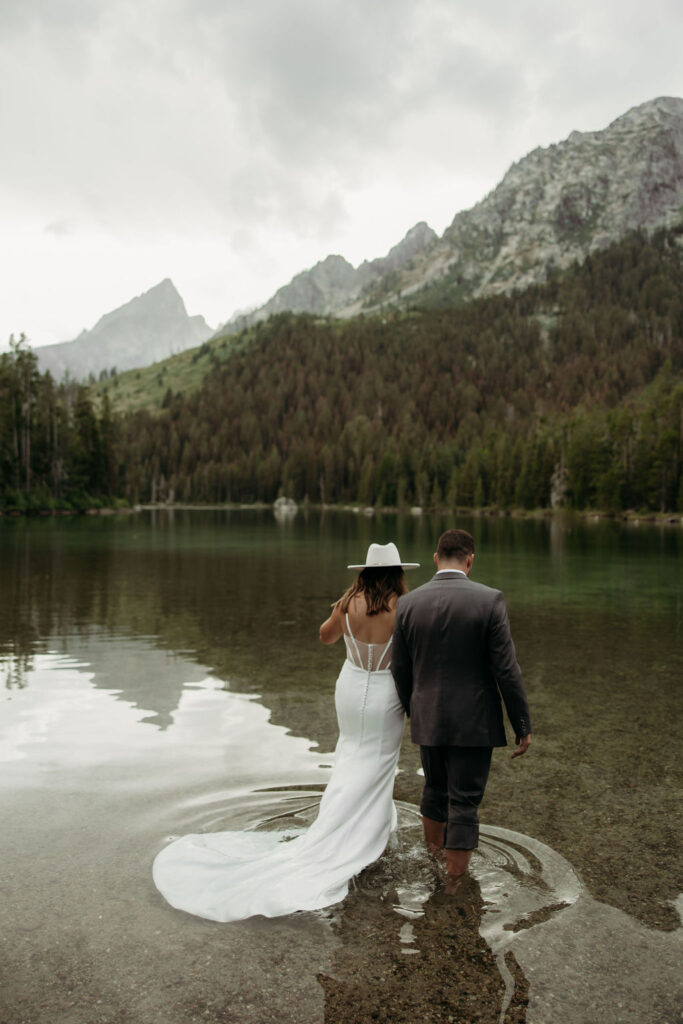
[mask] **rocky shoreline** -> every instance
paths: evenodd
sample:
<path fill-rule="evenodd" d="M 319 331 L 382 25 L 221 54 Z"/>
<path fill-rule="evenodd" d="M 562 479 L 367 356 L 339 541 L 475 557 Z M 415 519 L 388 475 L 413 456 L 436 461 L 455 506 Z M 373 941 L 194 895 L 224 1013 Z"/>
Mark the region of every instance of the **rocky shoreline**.
<path fill-rule="evenodd" d="M 443 515 L 530 520 L 556 519 L 567 518 L 591 522 L 611 521 L 636 526 L 643 524 L 663 526 L 683 526 L 683 514 L 628 510 L 619 512 L 591 509 L 583 510 L 565 509 L 514 509 L 455 507 L 456 508 L 414 506 L 410 508 L 394 506 L 368 507 L 352 504 L 324 504 L 306 502 L 300 506 L 292 505 L 287 514 L 293 516 L 301 509 L 305 511 L 332 512 L 347 512 L 372 518 L 376 515 L 407 515 L 416 516 Z M 263 502 L 202 504 L 161 502 L 122 506 L 88 507 L 80 509 L 53 508 L 35 509 L 0 509 L 0 518 L 43 517 L 70 517 L 82 515 L 105 516 L 120 514 L 128 515 L 144 511 L 237 511 L 246 510 L 261 511 L 274 508 L 272 504 Z"/>

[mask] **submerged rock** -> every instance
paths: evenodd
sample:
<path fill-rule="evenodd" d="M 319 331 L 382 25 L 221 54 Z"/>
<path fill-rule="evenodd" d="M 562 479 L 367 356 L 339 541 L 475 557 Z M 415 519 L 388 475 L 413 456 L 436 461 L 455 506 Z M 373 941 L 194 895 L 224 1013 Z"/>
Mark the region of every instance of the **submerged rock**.
<path fill-rule="evenodd" d="M 298 511 L 297 503 L 291 498 L 282 496 L 275 500 L 273 507 L 275 518 L 279 521 L 290 519 L 294 517 Z"/>

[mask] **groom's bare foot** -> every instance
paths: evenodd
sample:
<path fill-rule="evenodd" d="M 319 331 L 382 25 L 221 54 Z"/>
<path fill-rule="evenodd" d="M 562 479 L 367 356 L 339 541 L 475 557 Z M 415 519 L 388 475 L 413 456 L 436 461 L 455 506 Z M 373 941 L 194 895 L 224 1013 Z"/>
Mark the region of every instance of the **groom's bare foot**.
<path fill-rule="evenodd" d="M 461 875 L 456 877 L 447 876 L 442 890 L 447 905 L 450 905 L 452 911 L 455 910 L 462 921 L 470 920 L 474 923 L 480 923 L 483 902 L 479 885 L 477 881 L 471 873 L 468 871 Z"/>
<path fill-rule="evenodd" d="M 444 887 L 444 891 L 448 896 L 453 896 L 462 890 L 469 876 L 465 873 L 457 876 L 448 875 Z"/>
<path fill-rule="evenodd" d="M 454 881 L 460 878 L 464 875 L 468 868 L 472 853 L 472 850 L 446 849 L 446 867 L 449 879 Z"/>

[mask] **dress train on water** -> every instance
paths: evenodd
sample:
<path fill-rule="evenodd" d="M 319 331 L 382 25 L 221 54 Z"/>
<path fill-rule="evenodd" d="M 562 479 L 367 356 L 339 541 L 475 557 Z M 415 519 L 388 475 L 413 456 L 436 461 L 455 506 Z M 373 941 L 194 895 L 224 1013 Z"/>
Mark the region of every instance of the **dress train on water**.
<path fill-rule="evenodd" d="M 354 641 L 358 665 L 347 658 L 337 679 L 335 701 L 340 733 L 331 778 L 322 796 L 318 816 L 307 831 L 292 838 L 292 832 L 227 832 L 187 835 L 171 843 L 159 853 L 154 862 L 153 876 L 156 886 L 172 906 L 198 916 L 226 923 L 258 915 L 275 917 L 303 910 L 315 910 L 337 903 L 347 895 L 349 880 L 383 853 L 396 818 L 392 795 L 405 715 L 388 669 L 373 670 L 372 645 L 363 645 L 363 655 Z"/>

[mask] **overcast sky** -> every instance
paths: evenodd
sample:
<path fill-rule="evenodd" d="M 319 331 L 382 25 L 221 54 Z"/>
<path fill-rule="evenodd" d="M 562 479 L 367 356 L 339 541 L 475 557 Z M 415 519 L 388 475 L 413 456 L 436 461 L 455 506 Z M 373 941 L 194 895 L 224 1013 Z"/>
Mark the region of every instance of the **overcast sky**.
<path fill-rule="evenodd" d="M 510 164 L 537 146 L 562 140 L 573 130 L 599 130 L 633 106 L 661 95 L 683 95 L 680 52 L 683 27 L 680 0 L 542 0 L 61 0 L 0 0 L 0 218 L 0 347 L 22 330 L 35 345 L 72 338 L 102 315 L 170 276 L 193 314 L 202 313 L 212 326 L 266 299 L 296 273 L 335 252 L 354 263 L 384 254 L 413 224 L 424 219 L 440 234 L 459 210 L 470 207 L 496 185 Z"/>

